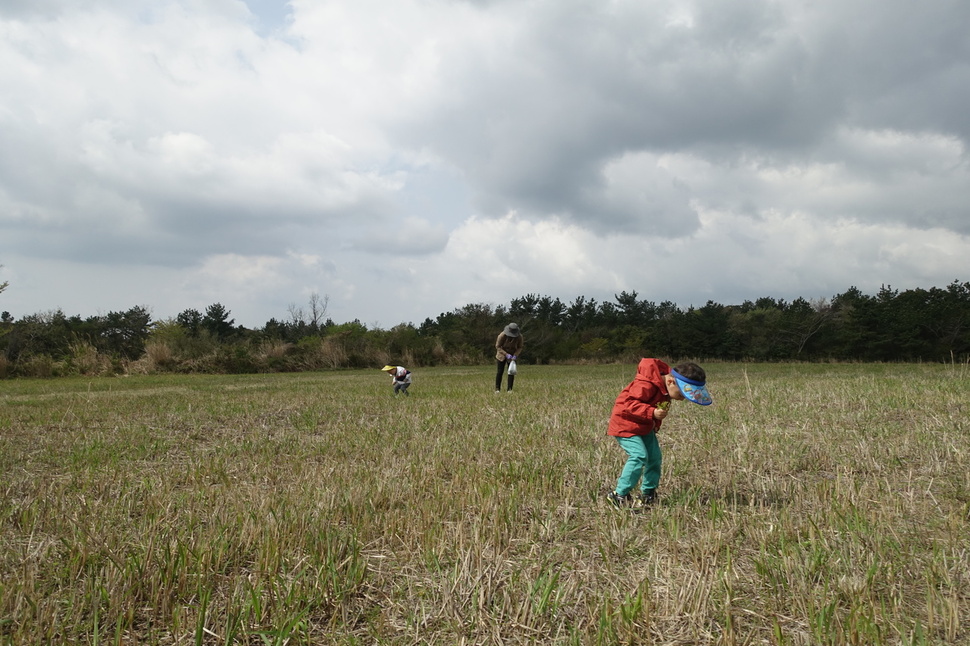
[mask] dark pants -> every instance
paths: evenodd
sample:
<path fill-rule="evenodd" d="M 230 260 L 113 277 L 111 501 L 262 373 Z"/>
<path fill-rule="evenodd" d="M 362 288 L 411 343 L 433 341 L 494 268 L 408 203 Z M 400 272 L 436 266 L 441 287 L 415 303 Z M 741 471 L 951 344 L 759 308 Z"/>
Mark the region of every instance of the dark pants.
<path fill-rule="evenodd" d="M 497 361 L 497 366 L 495 382 L 495 391 L 501 390 L 502 380 L 505 369 L 509 362 L 510 361 L 504 360 L 502 361 Z M 515 377 L 515 375 L 508 375 L 507 388 L 508 391 L 512 391 Z"/>

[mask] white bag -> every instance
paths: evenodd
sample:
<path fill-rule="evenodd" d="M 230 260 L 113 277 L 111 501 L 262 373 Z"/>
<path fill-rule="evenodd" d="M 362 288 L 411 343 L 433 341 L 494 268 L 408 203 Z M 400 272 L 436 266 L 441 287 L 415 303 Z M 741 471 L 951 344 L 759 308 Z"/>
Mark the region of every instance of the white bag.
<path fill-rule="evenodd" d="M 514 359 L 510 361 L 508 368 L 508 375 L 509 375 L 513 376 L 517 374 L 517 370 L 516 359 L 515 361 Z"/>

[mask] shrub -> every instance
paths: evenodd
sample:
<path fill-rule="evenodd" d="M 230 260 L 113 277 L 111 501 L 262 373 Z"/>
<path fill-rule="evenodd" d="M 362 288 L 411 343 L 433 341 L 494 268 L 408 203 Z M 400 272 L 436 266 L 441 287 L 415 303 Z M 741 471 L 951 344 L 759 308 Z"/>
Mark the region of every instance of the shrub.
<path fill-rule="evenodd" d="M 109 357 L 103 355 L 89 342 L 83 341 L 74 343 L 70 347 L 70 352 L 65 362 L 65 369 L 68 374 L 91 376 L 107 375 L 112 373 L 112 363 Z"/>
<path fill-rule="evenodd" d="M 145 357 L 154 366 L 165 368 L 171 367 L 175 362 L 175 354 L 170 344 L 164 341 L 155 340 L 146 344 Z"/>
<path fill-rule="evenodd" d="M 170 370 L 174 371 L 178 369 L 178 363 L 169 342 L 156 339 L 147 343 L 144 355 L 139 359 L 128 364 L 128 372 L 135 374 L 152 374 L 162 371 Z"/>
<path fill-rule="evenodd" d="M 268 361 L 268 360 L 279 359 L 283 358 L 293 346 L 293 344 L 277 339 L 263 341 L 259 346 L 258 355 L 260 359 Z"/>
<path fill-rule="evenodd" d="M 349 358 L 348 352 L 338 338 L 330 337 L 326 337 L 318 347 L 319 357 L 324 367 L 334 369 L 347 365 Z"/>
<path fill-rule="evenodd" d="M 25 377 L 48 378 L 61 375 L 62 370 L 60 365 L 51 357 L 47 355 L 32 355 L 18 362 L 18 373 Z"/>

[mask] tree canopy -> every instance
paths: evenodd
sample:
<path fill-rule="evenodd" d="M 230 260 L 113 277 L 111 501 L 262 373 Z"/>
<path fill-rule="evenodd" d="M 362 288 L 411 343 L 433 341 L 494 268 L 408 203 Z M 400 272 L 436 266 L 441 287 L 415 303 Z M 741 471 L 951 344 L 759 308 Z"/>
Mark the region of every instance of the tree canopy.
<path fill-rule="evenodd" d="M 615 293 L 613 300 L 601 302 L 579 295 L 569 302 L 549 295 L 528 294 L 512 299 L 509 304 L 471 303 L 426 319 L 418 326 L 405 321 L 388 330 L 369 329 L 358 321 L 341 324 L 323 319 L 330 298 L 313 294 L 308 311 L 291 305 L 288 319 L 271 318 L 258 330 L 236 326 L 229 309 L 220 303 L 211 304 L 204 313 L 188 308 L 171 320 L 155 321 L 144 306 L 83 319 L 55 309 L 14 320 L 7 312 L 0 319 L 0 375 L 72 373 L 80 365 L 98 365 L 102 371 L 121 371 L 137 364 L 146 370 L 165 370 L 238 372 L 361 367 L 395 361 L 413 366 L 491 362 L 496 334 L 510 321 L 518 322 L 527 342 L 521 361 L 528 363 L 634 361 L 643 356 L 713 360 L 795 361 L 911 361 L 962 362 L 970 360 L 970 282 L 953 281 L 949 286 L 898 290 L 886 285 L 870 296 L 854 286 L 828 299 L 786 301 L 768 296 L 727 306 L 712 300 L 697 308 L 643 299 L 636 291 Z M 93 352 L 104 359 L 93 363 L 78 359 Z"/>

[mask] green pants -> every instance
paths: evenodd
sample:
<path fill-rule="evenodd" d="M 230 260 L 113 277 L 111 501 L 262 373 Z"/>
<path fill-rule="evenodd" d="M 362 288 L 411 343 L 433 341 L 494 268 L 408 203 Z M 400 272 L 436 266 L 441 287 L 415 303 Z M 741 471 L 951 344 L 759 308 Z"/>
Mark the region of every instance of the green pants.
<path fill-rule="evenodd" d="M 646 435 L 630 437 L 617 437 L 616 439 L 621 448 L 627 453 L 628 457 L 616 486 L 616 493 L 622 496 L 627 494 L 634 489 L 639 481 L 641 492 L 657 488 L 661 476 L 662 454 L 655 432 Z"/>

